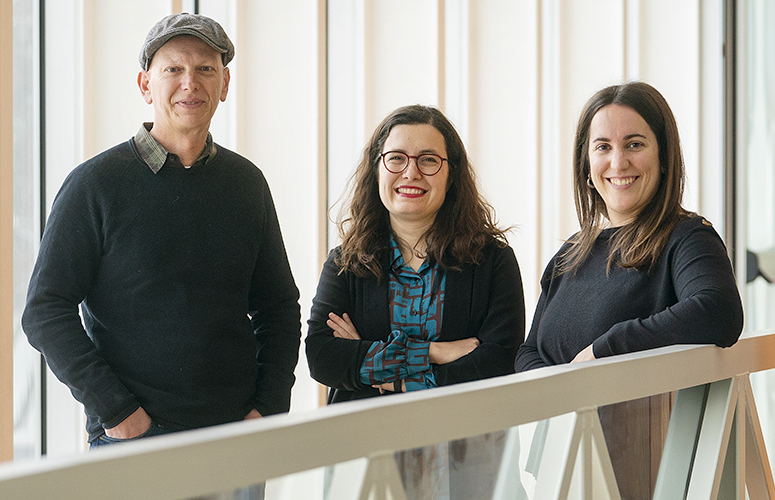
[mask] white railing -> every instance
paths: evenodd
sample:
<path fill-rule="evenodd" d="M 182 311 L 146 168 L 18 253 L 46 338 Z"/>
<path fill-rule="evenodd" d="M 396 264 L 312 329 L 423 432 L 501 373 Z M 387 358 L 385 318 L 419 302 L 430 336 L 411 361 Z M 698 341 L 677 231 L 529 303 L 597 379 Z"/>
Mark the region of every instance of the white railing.
<path fill-rule="evenodd" d="M 396 487 L 389 459 L 394 452 L 488 433 L 554 417 L 565 420 L 560 431 L 548 434 L 534 498 L 618 498 L 606 453 L 580 453 L 581 463 L 574 463 L 578 450 L 600 449 L 600 424 L 595 411 L 596 407 L 678 390 L 654 498 L 745 498 L 746 481 L 751 499 L 775 498 L 775 491 L 747 374 L 775 368 L 775 334 L 752 334 L 727 350 L 711 346 L 676 346 L 602 359 L 595 362 L 551 367 L 520 374 L 420 392 L 339 404 L 306 412 L 220 426 L 108 447 L 82 455 L 0 465 L 0 499 L 176 499 L 222 491 L 368 456 L 370 471 L 353 480 L 362 491 L 391 490 L 393 499 L 404 496 Z M 419 422 L 436 422 L 440 425 L 401 426 L 399 431 L 390 433 L 393 423 L 406 421 L 408 416 Z M 582 475 L 576 494 L 570 486 L 574 469 Z M 590 458 L 602 470 L 603 482 L 595 475 Z M 506 450 L 501 470 L 513 463 Z M 386 474 L 374 474 L 374 467 L 387 469 Z M 505 492 L 499 485 L 496 496 Z"/>

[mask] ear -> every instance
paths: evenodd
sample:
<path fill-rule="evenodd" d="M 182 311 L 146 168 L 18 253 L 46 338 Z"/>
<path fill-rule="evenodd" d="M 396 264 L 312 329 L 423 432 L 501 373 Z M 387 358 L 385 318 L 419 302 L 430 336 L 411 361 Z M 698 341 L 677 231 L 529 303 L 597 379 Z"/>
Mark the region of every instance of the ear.
<path fill-rule="evenodd" d="M 137 80 L 138 85 L 144 100 L 147 104 L 151 104 L 153 101 L 151 93 L 149 86 L 149 74 L 146 70 L 141 70 L 138 75 Z"/>
<path fill-rule="evenodd" d="M 223 76 L 223 86 L 220 97 L 220 101 L 223 102 L 225 101 L 228 92 L 230 79 L 230 72 L 228 67 L 225 67 L 223 71 L 224 71 Z"/>

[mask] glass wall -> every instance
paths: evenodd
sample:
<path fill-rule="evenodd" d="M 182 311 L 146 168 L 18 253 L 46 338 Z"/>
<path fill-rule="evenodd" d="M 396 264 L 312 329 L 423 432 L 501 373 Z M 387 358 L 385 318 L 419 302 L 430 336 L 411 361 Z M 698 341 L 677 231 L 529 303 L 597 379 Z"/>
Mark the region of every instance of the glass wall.
<path fill-rule="evenodd" d="M 738 90 L 738 158 L 743 160 L 738 164 L 738 182 L 742 187 L 742 223 L 743 233 L 741 238 L 747 254 L 746 284 L 741 291 L 744 295 L 747 333 L 775 328 L 775 222 L 775 34 L 772 29 L 775 18 L 775 3 L 765 0 L 738 1 L 738 28 L 741 34 L 738 39 L 739 78 L 745 83 Z M 751 375 L 765 438 L 769 446 L 770 463 L 775 462 L 775 374 L 767 372 Z"/>
<path fill-rule="evenodd" d="M 775 3 L 763 0 L 747 1 L 745 40 L 746 55 L 744 104 L 740 109 L 745 121 L 744 135 L 739 138 L 746 160 L 743 166 L 746 194 L 746 232 L 745 239 L 751 262 L 746 284 L 747 307 L 747 330 L 754 331 L 775 326 L 775 289 L 772 285 L 775 280 L 775 34 L 771 28 L 775 20 Z"/>
<path fill-rule="evenodd" d="M 13 85 L 14 107 L 14 216 L 13 221 L 14 243 L 14 459 L 35 457 L 41 452 L 40 356 L 28 343 L 20 325 L 20 317 L 24 307 L 27 285 L 37 252 L 40 230 L 39 134 L 40 124 L 39 113 L 38 2 L 33 0 L 14 0 L 14 81 Z"/>

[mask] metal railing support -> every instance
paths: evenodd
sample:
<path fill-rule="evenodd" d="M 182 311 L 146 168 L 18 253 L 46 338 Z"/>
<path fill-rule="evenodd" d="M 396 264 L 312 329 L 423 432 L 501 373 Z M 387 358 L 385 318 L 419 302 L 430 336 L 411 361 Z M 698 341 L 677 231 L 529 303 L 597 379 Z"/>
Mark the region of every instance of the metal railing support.
<path fill-rule="evenodd" d="M 775 499 L 775 485 L 765 447 L 757 410 L 748 374 L 678 391 L 673 409 L 654 496 L 654 500 L 691 499 L 704 500 L 727 499 L 746 500 L 746 489 L 751 500 Z"/>
<path fill-rule="evenodd" d="M 408 500 L 404 490 L 393 453 L 389 453 L 370 457 L 368 465 L 365 474 L 364 481 L 359 500 L 368 500 L 373 498 L 375 500 Z"/>
<path fill-rule="evenodd" d="M 765 445 L 760 422 L 754 398 L 749 376 L 745 376 L 741 382 L 744 386 L 745 402 L 745 475 L 748 494 L 751 500 L 775 500 L 775 483 Z"/>
<path fill-rule="evenodd" d="M 613 500 L 621 500 L 611 461 L 596 408 L 589 408 L 577 412 L 554 417 L 549 420 L 549 428 L 543 447 L 537 478 L 534 498 L 565 500 L 572 498 L 580 498 L 586 500 L 606 498 Z"/>
<path fill-rule="evenodd" d="M 684 500 L 689 477 L 696 450 L 696 443 L 702 422 L 708 387 L 708 383 L 701 385 L 677 391 L 670 418 L 669 425 L 655 487 L 654 500 Z"/>

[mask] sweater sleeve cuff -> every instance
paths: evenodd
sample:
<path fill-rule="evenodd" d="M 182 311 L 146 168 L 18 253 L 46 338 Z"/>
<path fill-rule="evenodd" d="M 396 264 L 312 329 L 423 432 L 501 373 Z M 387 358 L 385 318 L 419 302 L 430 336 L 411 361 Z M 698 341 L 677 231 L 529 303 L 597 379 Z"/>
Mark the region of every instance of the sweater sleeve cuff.
<path fill-rule="evenodd" d="M 614 355 L 614 354 L 610 349 L 608 343 L 604 341 L 601 337 L 593 342 L 592 347 L 593 353 L 596 359 L 607 357 Z"/>
<path fill-rule="evenodd" d="M 102 427 L 105 429 L 109 429 L 114 428 L 136 411 L 140 406 L 139 402 L 135 401 L 132 405 L 128 407 L 113 418 L 102 423 Z"/>

